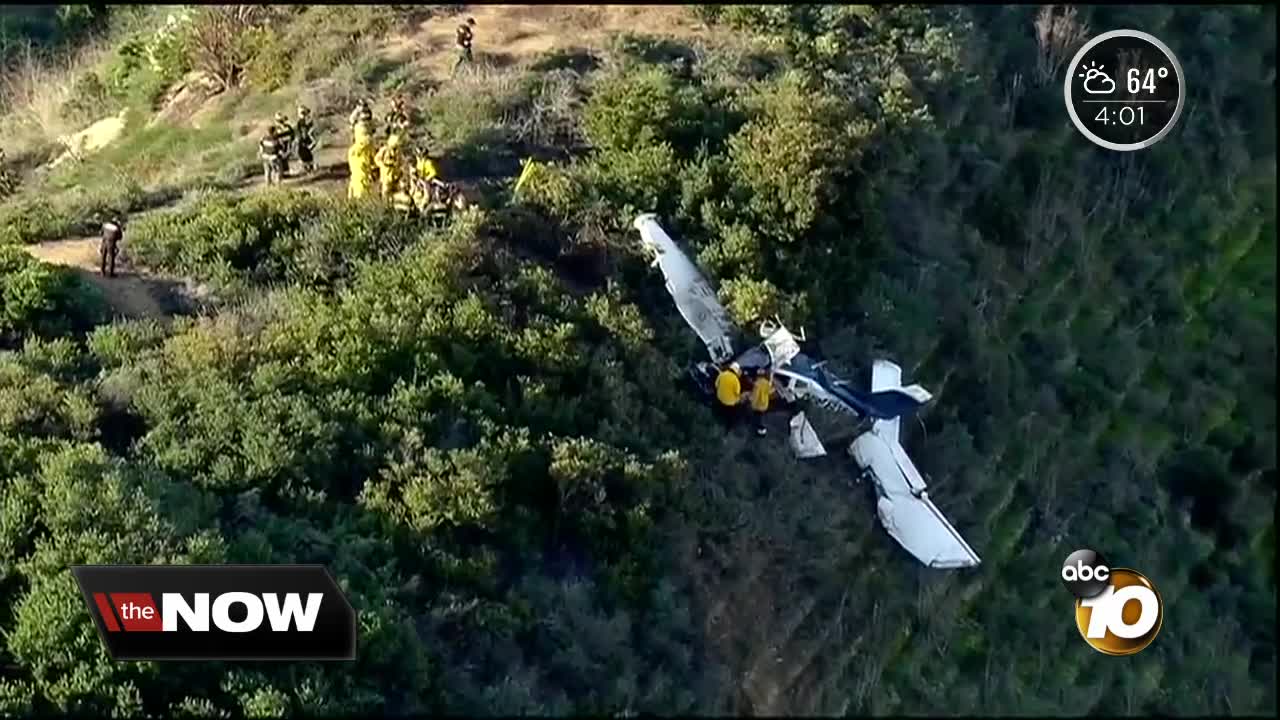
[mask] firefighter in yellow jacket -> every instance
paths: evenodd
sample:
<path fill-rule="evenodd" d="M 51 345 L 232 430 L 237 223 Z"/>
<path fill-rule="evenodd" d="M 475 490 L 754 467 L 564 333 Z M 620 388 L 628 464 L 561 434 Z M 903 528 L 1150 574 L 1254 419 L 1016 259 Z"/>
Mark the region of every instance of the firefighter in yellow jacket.
<path fill-rule="evenodd" d="M 348 161 L 350 172 L 350 177 L 348 191 L 348 197 L 352 199 L 358 199 L 366 197 L 372 189 L 373 182 L 374 156 L 373 147 L 367 131 L 359 130 L 355 133 L 355 139 L 348 152 Z"/>
<path fill-rule="evenodd" d="M 377 152 L 375 156 L 375 162 L 379 170 L 382 196 L 389 200 L 397 185 L 402 181 L 404 174 L 404 162 L 401 152 L 401 134 L 394 131 L 387 139 L 386 143 Z"/>
<path fill-rule="evenodd" d="M 716 405 L 718 413 L 725 422 L 732 426 L 738 418 L 742 399 L 741 368 L 738 363 L 734 362 L 720 371 L 715 380 Z"/>
<path fill-rule="evenodd" d="M 437 168 L 432 160 L 423 149 L 419 148 L 415 154 L 415 162 L 411 168 L 410 193 L 414 203 L 418 211 L 425 214 L 432 200 L 432 191 L 431 184 L 438 176 Z"/>
<path fill-rule="evenodd" d="M 764 422 L 765 416 L 769 408 L 770 399 L 772 392 L 772 384 L 768 367 L 762 367 L 757 371 L 757 375 L 751 389 L 750 399 L 757 435 L 763 436 L 767 434 L 767 429 Z"/>

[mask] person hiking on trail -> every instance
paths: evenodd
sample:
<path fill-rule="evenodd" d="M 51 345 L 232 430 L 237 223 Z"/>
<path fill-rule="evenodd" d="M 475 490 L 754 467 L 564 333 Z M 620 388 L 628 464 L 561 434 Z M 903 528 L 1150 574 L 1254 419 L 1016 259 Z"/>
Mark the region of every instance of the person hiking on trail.
<path fill-rule="evenodd" d="M 348 160 L 350 175 L 348 190 L 348 199 L 361 199 L 367 196 L 372 189 L 373 183 L 374 155 L 373 147 L 369 136 L 362 125 L 358 125 L 355 139 L 348 152 Z"/>
<path fill-rule="evenodd" d="M 472 46 L 474 35 L 473 29 L 476 24 L 474 18 L 469 17 L 463 24 L 459 25 L 456 31 L 456 43 L 460 50 L 459 57 L 453 69 L 455 73 L 463 63 L 473 63 Z"/>
<path fill-rule="evenodd" d="M 758 369 L 756 378 L 751 389 L 750 400 L 754 418 L 757 435 L 763 436 L 767 434 L 767 429 L 764 422 L 765 416 L 769 408 L 770 397 L 772 392 L 772 384 L 768 367 L 762 367 Z"/>
<path fill-rule="evenodd" d="M 298 146 L 298 156 L 304 173 L 311 173 L 315 170 L 313 151 L 315 146 L 314 129 L 310 113 L 310 109 L 304 106 L 299 106 L 297 110 L 298 116 L 295 126 Z"/>
<path fill-rule="evenodd" d="M 295 131 L 284 113 L 276 113 L 274 120 L 278 150 L 280 173 L 281 178 L 288 176 L 289 171 L 289 159 L 293 142 L 295 138 Z"/>
<path fill-rule="evenodd" d="M 281 175 L 279 142 L 276 137 L 276 128 L 273 124 L 265 132 L 259 144 L 259 152 L 263 165 L 266 185 L 279 184 Z"/>
<path fill-rule="evenodd" d="M 349 117 L 349 123 L 354 133 L 362 124 L 367 133 L 372 135 L 374 131 L 373 122 L 373 114 L 368 98 L 362 98 L 357 101 L 356 105 Z"/>
<path fill-rule="evenodd" d="M 378 167 L 381 186 L 381 194 L 384 199 L 389 199 L 397 185 L 403 176 L 403 167 L 404 163 L 400 148 L 401 138 L 398 133 L 393 133 L 388 137 L 384 146 L 378 150 L 374 158 L 375 163 Z"/>
<path fill-rule="evenodd" d="M 117 215 L 112 215 L 110 219 L 102 224 L 102 236 L 100 246 L 100 272 L 102 276 L 112 277 L 116 275 L 115 269 L 119 246 L 123 236 L 124 221 Z"/>

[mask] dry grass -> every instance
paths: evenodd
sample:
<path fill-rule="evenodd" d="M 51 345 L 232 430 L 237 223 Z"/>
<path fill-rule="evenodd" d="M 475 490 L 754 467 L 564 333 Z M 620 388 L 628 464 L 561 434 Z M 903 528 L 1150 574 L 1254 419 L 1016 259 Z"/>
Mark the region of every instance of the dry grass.
<path fill-rule="evenodd" d="M 36 147 L 46 147 L 79 130 L 62 117 L 61 109 L 70 96 L 74 80 L 89 68 L 102 63 L 112 52 L 112 45 L 106 40 L 91 41 L 74 52 L 52 57 L 44 55 L 31 43 L 16 54 L 10 65 L 0 77 L 0 131 L 11 154 L 17 155 Z"/>

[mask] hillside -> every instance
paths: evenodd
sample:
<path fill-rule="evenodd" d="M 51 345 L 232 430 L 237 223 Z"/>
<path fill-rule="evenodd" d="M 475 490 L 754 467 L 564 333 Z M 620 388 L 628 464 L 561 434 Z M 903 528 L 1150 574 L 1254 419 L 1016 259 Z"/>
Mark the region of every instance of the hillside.
<path fill-rule="evenodd" d="M 87 6 L 1 22 L 0 144 L 19 189 L 0 204 L 0 712 L 260 717 L 305 714 L 1200 715 L 1275 715 L 1275 8 L 1237 6 L 1037 8 L 1031 6 L 263 6 L 234 23 L 220 6 Z M 861 383 L 874 357 L 890 357 L 936 398 L 903 428 L 903 443 L 930 481 L 930 496 L 984 559 L 975 570 L 942 573 L 919 566 L 878 526 L 871 487 L 857 484 L 841 447 L 816 463 L 792 460 L 779 417 L 767 439 L 722 424 L 680 380 L 683 367 L 705 356 L 637 245 L 632 218 L 655 211 L 717 284 L 727 309 L 744 328 L 773 313 L 808 331 L 811 351 Z M 111 663 L 66 566 L 77 563 L 324 563 L 360 612 L 360 657 L 354 664 Z M 1177 52 L 1187 77 L 1188 107 L 1170 137 L 1139 153 L 1110 153 L 1087 142 L 1065 116 L 1061 69 L 1085 37 L 1123 26 L 1152 32 Z M 396 91 L 410 98 L 443 172 L 475 202 L 441 227 L 346 198 L 347 115 L 357 97 L 373 97 L 379 118 Z M 1085 546 L 1151 577 L 1166 602 L 1162 634 L 1139 656 L 1108 659 L 1081 642 L 1058 573 L 1065 556 Z M 321 141 L 316 174 L 264 188 L 255 147 L 272 114 L 311 106 Z M 101 214 L 128 214 L 123 276 L 96 277 L 93 235 Z M 467 16 L 476 18 L 476 64 L 454 73 L 453 29 Z M 526 157 L 538 165 L 517 197 L 512 187 Z M 57 49 L 33 56 L 23 39 Z"/>

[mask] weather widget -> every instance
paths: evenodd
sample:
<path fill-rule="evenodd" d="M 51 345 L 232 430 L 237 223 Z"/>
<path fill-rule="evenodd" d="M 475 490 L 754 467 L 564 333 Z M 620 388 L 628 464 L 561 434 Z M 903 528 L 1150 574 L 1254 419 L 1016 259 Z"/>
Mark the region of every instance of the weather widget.
<path fill-rule="evenodd" d="M 1067 109 L 1074 124 L 1089 140 L 1104 148 L 1120 151 L 1133 151 L 1149 147 L 1164 138 L 1177 122 L 1184 103 L 1185 83 L 1181 65 L 1169 47 L 1150 34 L 1135 30 L 1115 30 L 1098 36 L 1083 46 L 1068 67 L 1064 90 Z"/>

